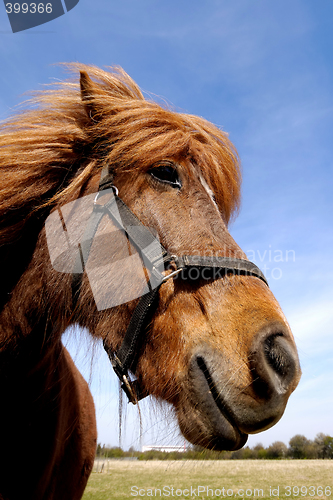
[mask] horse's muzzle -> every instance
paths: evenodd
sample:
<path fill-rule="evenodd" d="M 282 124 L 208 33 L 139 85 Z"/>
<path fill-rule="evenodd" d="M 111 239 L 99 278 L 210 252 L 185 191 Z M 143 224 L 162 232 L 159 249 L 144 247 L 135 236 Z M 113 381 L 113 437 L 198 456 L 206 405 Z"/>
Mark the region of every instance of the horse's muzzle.
<path fill-rule="evenodd" d="M 296 348 L 286 326 L 277 322 L 266 327 L 255 336 L 249 349 L 247 360 L 239 360 L 239 367 L 230 364 L 224 355 L 206 344 L 196 349 L 191 359 L 189 369 L 189 390 L 186 405 L 178 410 L 178 417 L 181 428 L 186 437 L 191 441 L 193 425 L 200 430 L 200 439 L 196 443 L 209 448 L 234 450 L 242 447 L 247 439 L 247 434 L 263 431 L 274 425 L 283 415 L 288 398 L 297 385 L 301 374 Z M 239 373 L 246 370 L 246 377 Z"/>

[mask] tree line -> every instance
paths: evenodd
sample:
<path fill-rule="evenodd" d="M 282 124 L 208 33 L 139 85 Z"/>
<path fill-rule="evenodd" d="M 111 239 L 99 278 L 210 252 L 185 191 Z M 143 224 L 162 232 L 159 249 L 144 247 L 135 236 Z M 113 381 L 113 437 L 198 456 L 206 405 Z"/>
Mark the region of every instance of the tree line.
<path fill-rule="evenodd" d="M 280 441 L 276 441 L 266 448 L 260 443 L 251 448 L 248 446 L 236 451 L 226 451 L 218 452 L 206 449 L 196 446 L 190 446 L 183 452 L 168 452 L 153 450 L 141 452 L 131 448 L 126 452 L 119 447 L 108 447 L 99 443 L 97 446 L 96 456 L 99 458 L 108 458 L 119 459 L 131 457 L 141 460 L 182 460 L 186 459 L 197 460 L 249 459 L 333 459 L 333 437 L 322 433 L 318 433 L 314 440 L 307 439 L 304 435 L 297 434 L 289 440 L 289 447 Z"/>

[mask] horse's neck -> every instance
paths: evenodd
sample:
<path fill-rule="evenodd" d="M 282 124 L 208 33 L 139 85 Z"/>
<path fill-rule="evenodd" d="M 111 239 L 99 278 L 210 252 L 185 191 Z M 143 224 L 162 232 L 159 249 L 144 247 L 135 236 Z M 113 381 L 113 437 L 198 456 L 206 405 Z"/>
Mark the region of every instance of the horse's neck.
<path fill-rule="evenodd" d="M 40 371 L 41 377 L 48 378 L 47 370 L 50 365 L 50 358 L 58 356 L 61 351 L 60 333 L 59 329 L 49 321 L 49 308 L 45 299 L 45 288 L 43 284 L 41 266 L 33 265 L 26 271 L 12 291 L 7 302 L 0 313 L 0 373 L 2 380 L 7 380 L 7 384 L 13 385 L 15 380 L 24 378 L 25 380 Z"/>
<path fill-rule="evenodd" d="M 44 323 L 40 323 L 22 339 L 15 338 L 12 351 L 9 341 L 6 348 L 0 352 L 0 398 L 2 410 L 0 414 L 0 449 L 7 451 L 0 455 L 0 468 L 2 476 L 0 483 L 0 497 L 16 500 L 23 498 L 30 500 L 54 499 L 71 500 L 80 498 L 93 463 L 96 441 L 93 403 L 87 385 L 75 367 L 68 353 L 61 343 L 60 336 L 56 335 L 52 343 L 52 334 Z M 28 459 L 18 481 L 16 469 L 12 466 L 20 449 L 26 451 Z M 78 491 L 73 491 L 71 480 Z"/>
<path fill-rule="evenodd" d="M 94 459 L 96 440 L 94 406 L 88 387 L 61 342 L 61 334 L 65 326 L 66 298 L 63 287 L 52 285 L 43 256 L 43 243 L 40 239 L 33 256 L 15 286 L 0 313 L 0 400 L 1 404 L 0 419 L 0 449 L 7 452 L 0 454 L 0 499 L 55 500 L 78 500 L 82 495 Z M 19 448 L 26 451 L 28 458 L 17 482 L 17 470 L 12 465 L 16 461 Z"/>
<path fill-rule="evenodd" d="M 11 298 L 12 294 L 20 279 L 29 265 L 35 251 L 38 238 L 42 228 L 42 225 L 40 221 L 31 220 L 25 223 L 25 230 L 23 235 L 20 239 L 9 244 L 3 244 L 0 248 L 0 261 L 2 266 L 2 270 L 0 290 L 0 312 Z"/>
<path fill-rule="evenodd" d="M 0 312 L 0 354 L 4 360 L 7 359 L 9 364 L 5 373 L 12 371 L 12 366 L 20 372 L 27 373 L 38 365 L 42 370 L 43 358 L 50 355 L 54 349 L 59 349 L 60 343 L 61 327 L 57 327 L 50 319 L 50 309 L 52 305 L 48 285 L 46 270 L 45 244 L 42 233 L 35 242 L 35 237 L 26 238 L 20 252 L 25 255 L 27 249 L 29 260 L 23 260 L 18 254 L 18 249 L 14 247 L 13 254 L 19 264 L 9 267 L 6 274 L 16 273 L 17 269 L 21 269 L 21 276 L 13 281 L 13 286 L 7 295 L 6 302 Z M 35 248 L 31 255 L 30 246 L 34 243 Z M 61 297 L 61 291 L 57 291 L 57 298 Z M 0 372 L 4 371 L 0 364 Z"/>
<path fill-rule="evenodd" d="M 22 318 L 20 312 L 14 318 L 14 312 L 11 310 L 12 321 L 7 320 L 2 322 L 0 333 L 0 373 L 2 384 L 7 392 L 12 388 L 17 393 L 26 391 L 33 386 L 29 383 L 30 379 L 34 381 L 34 388 L 38 391 L 43 391 L 51 383 L 55 381 L 56 373 L 53 367 L 55 367 L 63 349 L 59 335 L 55 334 L 51 325 L 47 325 L 46 321 L 44 316 L 35 326 L 30 328 L 27 318 Z M 9 311 L 3 310 L 3 316 L 7 316 Z"/>

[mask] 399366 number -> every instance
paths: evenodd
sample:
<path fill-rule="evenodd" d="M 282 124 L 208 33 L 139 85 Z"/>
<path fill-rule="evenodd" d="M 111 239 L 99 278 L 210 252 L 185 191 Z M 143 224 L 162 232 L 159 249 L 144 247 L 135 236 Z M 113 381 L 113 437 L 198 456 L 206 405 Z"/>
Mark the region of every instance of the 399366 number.
<path fill-rule="evenodd" d="M 40 3 L 22 3 L 22 5 L 18 3 L 5 3 L 7 15 L 12 13 L 17 14 L 21 12 L 24 14 L 29 13 L 33 14 L 37 13 L 41 14 L 45 12 L 46 13 L 52 13 L 52 3 L 46 3 L 48 4 Z"/>
<path fill-rule="evenodd" d="M 323 496 L 327 497 L 331 496 L 332 492 L 330 485 L 325 487 L 321 486 L 316 487 L 314 486 L 308 486 L 310 487 L 302 486 L 300 487 L 296 486 L 290 487 L 292 486 L 285 486 L 285 497 L 311 497 L 315 496 L 319 497 Z"/>

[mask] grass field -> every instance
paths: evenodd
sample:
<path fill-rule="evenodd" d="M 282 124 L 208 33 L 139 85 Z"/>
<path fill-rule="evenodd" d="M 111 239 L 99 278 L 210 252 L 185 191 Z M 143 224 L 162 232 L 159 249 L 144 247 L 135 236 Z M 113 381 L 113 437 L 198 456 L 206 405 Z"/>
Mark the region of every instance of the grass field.
<path fill-rule="evenodd" d="M 136 461 L 110 460 L 104 463 L 103 473 L 93 472 L 84 495 L 83 500 L 121 500 L 158 498 L 165 499 L 196 500 L 224 498 L 245 499 L 317 499 L 325 500 L 333 498 L 333 460 L 231 460 L 209 461 Z M 100 462 L 97 470 L 101 468 Z"/>

